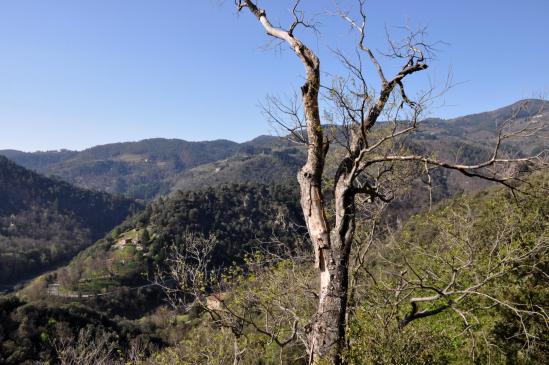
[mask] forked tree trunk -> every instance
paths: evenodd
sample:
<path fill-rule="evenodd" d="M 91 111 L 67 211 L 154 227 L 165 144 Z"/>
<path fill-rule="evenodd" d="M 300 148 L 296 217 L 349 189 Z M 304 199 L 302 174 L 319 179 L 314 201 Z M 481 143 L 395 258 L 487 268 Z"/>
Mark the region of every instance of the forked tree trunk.
<path fill-rule="evenodd" d="M 320 274 L 320 288 L 318 309 L 311 335 L 311 363 L 317 364 L 326 362 L 330 364 L 340 364 L 342 347 L 344 343 L 346 309 L 347 303 L 348 265 L 351 242 L 354 231 L 354 197 L 351 192 L 351 183 L 347 176 L 346 164 L 342 163 L 336 176 L 335 201 L 336 214 L 335 225 L 330 229 L 325 214 L 322 187 L 324 165 L 329 146 L 328 142 L 324 136 L 319 113 L 318 99 L 320 86 L 320 62 L 315 53 L 294 36 L 293 32 L 272 26 L 263 9 L 258 8 L 253 0 L 242 0 L 238 2 L 239 9 L 248 8 L 256 17 L 269 35 L 287 42 L 303 63 L 306 73 L 306 81 L 301 88 L 307 131 L 308 148 L 307 161 L 298 174 L 301 197 L 301 205 L 307 227 L 315 252 L 315 262 Z"/>

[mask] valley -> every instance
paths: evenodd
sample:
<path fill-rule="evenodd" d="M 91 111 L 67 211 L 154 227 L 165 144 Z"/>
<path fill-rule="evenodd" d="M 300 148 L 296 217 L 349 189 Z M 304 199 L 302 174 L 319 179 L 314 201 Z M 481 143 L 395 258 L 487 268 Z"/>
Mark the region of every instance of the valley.
<path fill-rule="evenodd" d="M 288 364 L 304 350 L 302 341 L 293 341 L 289 346 L 276 346 L 260 331 L 287 333 L 295 325 L 297 338 L 306 338 L 306 318 L 312 316 L 316 281 L 308 267 L 314 259 L 301 209 L 296 174 L 306 160 L 306 150 L 286 137 L 262 136 L 242 144 L 226 141 L 196 142 L 156 139 L 93 147 L 83 151 L 58 151 L 27 153 L 9 149 L 0 152 L 0 194 L 0 283 L 5 290 L 15 287 L 17 293 L 0 295 L 0 320 L 8 323 L 0 333 L 0 362 L 8 364 L 28 363 L 53 358 L 62 341 L 90 341 L 89 333 L 80 331 L 82 325 L 106 338 L 118 339 L 110 344 L 129 353 L 140 343 L 140 357 L 152 363 L 195 363 L 199 360 L 183 349 L 200 347 L 220 358 L 231 357 L 229 340 L 239 318 L 239 334 L 233 341 L 249 349 L 241 360 L 251 364 L 258 353 L 268 352 Z M 375 205 L 361 201 L 357 230 L 367 236 L 372 215 L 381 226 L 369 238 L 372 248 L 361 257 L 371 268 L 384 270 L 369 272 L 358 271 L 354 279 L 365 283 L 353 292 L 357 312 L 350 324 L 357 346 L 348 356 L 357 363 L 387 348 L 370 341 L 378 319 L 391 317 L 390 311 L 407 312 L 406 302 L 387 301 L 383 287 L 401 285 L 382 273 L 391 269 L 402 283 L 416 280 L 406 265 L 424 266 L 430 259 L 411 247 L 441 247 L 456 223 L 450 212 L 474 212 L 468 225 L 476 227 L 469 238 L 481 252 L 498 232 L 488 228 L 500 225 L 500 232 L 511 232 L 514 251 L 534 247 L 525 257 L 508 256 L 512 264 L 546 267 L 546 241 L 548 209 L 546 173 L 525 169 L 515 196 L 487 181 L 468 178 L 457 172 L 433 168 L 427 181 L 419 169 L 402 170 L 409 187 L 397 191 L 389 204 Z M 411 151 L 432 151 L 441 160 L 474 165 L 489 156 L 501 123 L 510 118 L 515 104 L 495 111 L 448 120 L 430 119 L 421 122 L 418 132 L 402 146 Z M 442 348 L 426 347 L 422 350 L 440 361 L 449 361 L 460 346 L 471 347 L 469 340 L 449 341 L 447 337 L 461 332 L 459 321 L 444 315 L 448 330 L 443 336 L 435 332 L 439 322 L 431 318 L 409 328 L 426 333 Z M 537 272 L 510 271 L 505 291 L 514 297 L 527 296 L 546 303 L 547 289 Z M 505 333 L 495 324 L 507 321 L 505 332 L 524 324 L 502 307 L 492 318 L 474 313 L 480 331 L 496 341 L 504 341 Z M 534 134 L 525 141 L 507 144 L 501 153 L 518 157 L 538 153 L 545 148 L 545 141 Z M 532 100 L 517 121 L 535 119 L 543 126 L 549 125 L 546 102 Z M 174 260 L 195 240 L 210 249 L 205 256 L 192 256 L 179 262 Z M 335 146 L 328 158 L 324 180 L 330 182 L 335 168 L 330 161 L 344 152 L 344 146 Z M 449 274 L 443 266 L 435 267 L 429 286 L 443 285 Z M 181 265 L 201 265 L 201 279 L 180 276 Z M 465 260 L 463 247 L 456 243 L 447 247 L 448 260 Z M 491 269 L 482 261 L 472 261 L 470 269 L 480 275 Z M 531 358 L 542 358 L 547 351 L 543 340 L 538 341 Z M 528 319 L 528 331 L 544 338 L 543 327 Z M 501 289 L 495 280 L 483 295 L 498 297 Z M 367 317 L 361 308 L 368 305 L 379 308 L 376 319 Z M 258 323 L 273 315 L 278 321 L 256 332 Z M 507 359 L 518 355 L 521 341 L 507 349 Z M 475 279 L 464 274 L 460 287 L 475 286 Z M 302 299 L 288 287 L 293 282 L 307 294 Z M 220 330 L 221 337 L 207 341 L 209 334 Z M 192 289 L 185 280 L 199 280 Z M 410 261 L 400 262 L 401 252 Z M 328 215 L 328 223 L 334 224 L 335 218 Z M 507 247 L 500 255 L 511 255 Z M 528 290 L 520 294 L 521 284 Z M 395 341 L 414 341 L 412 337 Z"/>

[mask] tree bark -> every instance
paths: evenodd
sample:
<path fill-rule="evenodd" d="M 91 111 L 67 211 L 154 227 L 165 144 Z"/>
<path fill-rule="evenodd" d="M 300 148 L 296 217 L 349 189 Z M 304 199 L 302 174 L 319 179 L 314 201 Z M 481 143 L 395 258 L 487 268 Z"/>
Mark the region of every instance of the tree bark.
<path fill-rule="evenodd" d="M 345 174 L 339 173 L 336 176 L 335 199 L 336 216 L 335 225 L 330 233 L 330 245 L 319 249 L 319 261 L 320 283 L 319 303 L 312 331 L 310 362 L 316 364 L 321 362 L 333 364 L 339 364 L 343 363 L 342 353 L 344 349 L 345 338 L 348 285 L 348 272 L 350 251 L 355 225 L 355 202 L 350 183 Z"/>
<path fill-rule="evenodd" d="M 312 347 L 311 362 L 316 365 L 322 360 L 332 364 L 340 364 L 343 362 L 341 355 L 344 347 L 346 320 L 348 278 L 348 262 L 349 256 L 348 252 L 345 248 L 348 244 L 345 242 L 340 242 L 339 237 L 334 237 L 331 248 L 327 248 L 322 250 L 323 257 L 325 257 L 325 261 L 320 269 L 320 292 L 318 309 L 313 327 L 312 338 Z"/>

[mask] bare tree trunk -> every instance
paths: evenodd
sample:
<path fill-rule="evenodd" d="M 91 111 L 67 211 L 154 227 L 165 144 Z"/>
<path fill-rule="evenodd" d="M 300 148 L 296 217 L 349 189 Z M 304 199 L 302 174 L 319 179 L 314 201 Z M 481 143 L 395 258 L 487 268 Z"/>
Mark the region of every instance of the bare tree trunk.
<path fill-rule="evenodd" d="M 354 195 L 348 184 L 345 174 L 338 173 L 335 195 L 336 221 L 330 235 L 330 245 L 320 248 L 319 255 L 320 288 L 318 309 L 312 330 L 310 362 L 317 365 L 321 360 L 332 364 L 340 364 L 344 362 L 341 357 L 345 342 L 348 283 L 348 272 L 350 251 L 355 225 L 354 217 L 355 207 Z"/>
<path fill-rule="evenodd" d="M 338 364 L 342 363 L 341 354 L 344 345 L 346 321 L 348 275 L 347 264 L 349 256 L 345 251 L 340 249 L 340 242 L 333 241 L 335 247 L 323 249 L 323 254 L 327 259 L 324 266 L 320 267 L 320 276 L 321 284 L 319 302 L 316 319 L 313 327 L 312 338 L 312 347 L 311 362 L 316 365 L 321 359 L 327 361 L 331 364 Z"/>

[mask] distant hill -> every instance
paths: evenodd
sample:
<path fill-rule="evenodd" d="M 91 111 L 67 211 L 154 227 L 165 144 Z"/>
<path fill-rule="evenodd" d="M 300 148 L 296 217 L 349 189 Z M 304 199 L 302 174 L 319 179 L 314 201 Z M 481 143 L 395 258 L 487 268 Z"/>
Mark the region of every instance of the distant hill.
<path fill-rule="evenodd" d="M 418 132 L 413 137 L 412 141 L 426 151 L 433 151 L 439 159 L 469 163 L 478 163 L 491 157 L 499 129 L 504 122 L 513 119 L 514 130 L 524 127 L 526 122 L 536 121 L 539 127 L 544 127 L 544 133 L 536 132 L 526 137 L 508 140 L 502 144 L 500 156 L 521 157 L 533 155 L 547 149 L 547 132 L 549 128 L 549 102 L 541 100 L 533 99 L 519 101 L 511 105 L 488 112 L 469 115 L 448 120 L 434 119 L 429 119 L 422 122 Z M 482 190 L 490 184 L 483 180 L 469 178 L 456 171 L 443 171 L 443 177 L 439 182 L 439 191 L 446 190 L 445 197 L 449 197 L 458 192 L 473 192 Z"/>
<path fill-rule="evenodd" d="M 62 162 L 74 156 L 79 152 L 67 150 L 51 151 L 27 153 L 15 150 L 2 150 L 0 154 L 29 169 L 37 170 L 54 164 Z"/>
<path fill-rule="evenodd" d="M 417 138 L 424 140 L 431 140 L 459 142 L 482 148 L 490 148 L 489 143 L 494 141 L 501 126 L 507 121 L 512 120 L 516 130 L 524 126 L 525 121 L 536 121 L 547 128 L 549 124 L 549 102 L 535 99 L 519 101 L 511 105 L 488 112 L 469 115 L 447 120 L 437 119 L 430 119 L 423 121 Z M 507 151 L 519 154 L 530 154 L 540 152 L 546 145 L 540 133 L 535 133 L 525 139 L 506 142 Z"/>
<path fill-rule="evenodd" d="M 106 193 L 91 191 L 76 187 L 66 182 L 45 177 L 22 167 L 0 155 L 0 285 L 5 285 L 31 275 L 39 273 L 67 260 L 102 236 L 132 213 L 139 209 L 140 205 L 128 198 L 114 197 Z"/>
<path fill-rule="evenodd" d="M 226 158 L 234 154 L 239 149 L 239 143 L 223 140 L 204 142 L 190 142 L 173 139 L 149 139 L 144 141 L 109 144 L 95 147 L 80 152 L 70 151 L 58 151 L 27 153 L 15 151 L 0 151 L 0 153 L 5 155 L 24 166 L 35 170 L 43 174 L 57 176 L 69 182 L 85 188 L 105 191 L 111 193 L 118 193 L 141 199 L 150 199 L 158 195 L 168 193 L 169 187 L 168 180 L 176 174 L 183 171 L 199 165 Z"/>
<path fill-rule="evenodd" d="M 265 148 L 263 152 L 241 153 L 228 159 L 214 162 L 198 166 L 175 176 L 172 181 L 171 188 L 172 193 L 181 190 L 187 191 L 208 186 L 214 186 L 229 183 L 244 183 L 281 184 L 290 184 L 296 182 L 297 171 L 301 168 L 305 159 L 305 151 L 303 148 L 291 147 L 273 151 L 269 148 Z"/>
<path fill-rule="evenodd" d="M 502 123 L 510 119 L 517 119 L 513 122 L 519 129 L 528 120 L 536 120 L 547 129 L 549 125 L 549 103 L 541 100 L 524 100 L 493 111 L 444 120 L 440 119 L 427 119 L 419 123 L 418 131 L 409 138 L 410 147 L 419 152 L 436 155 L 440 159 L 448 161 L 458 161 L 464 163 L 477 163 L 491 157 L 497 136 L 498 130 Z M 239 153 L 226 159 L 198 166 L 179 174 L 170 182 L 172 192 L 182 189 L 191 190 L 197 187 L 212 186 L 223 183 L 256 182 L 281 184 L 289 181 L 294 182 L 298 171 L 305 161 L 306 153 L 304 148 L 291 143 L 286 139 L 266 136 L 262 136 L 244 144 Z M 460 192 L 472 192 L 479 191 L 489 186 L 489 182 L 466 177 L 458 172 L 439 169 L 432 172 L 433 184 L 433 198 L 436 202 Z M 515 157 L 538 153 L 546 148 L 546 140 L 539 132 L 525 138 L 505 142 L 501 152 Z M 426 201 L 418 202 L 419 195 L 415 194 L 414 199 L 407 198 L 407 202 L 394 202 L 402 209 L 409 210 L 414 206 L 414 210 L 427 205 Z M 241 153 L 248 149 L 249 153 Z"/>
<path fill-rule="evenodd" d="M 63 150 L 58 151 L 27 153 L 10 150 L 0 151 L 0 155 L 5 155 L 22 165 L 47 175 L 54 175 L 82 187 L 123 194 L 133 198 L 149 200 L 172 193 L 180 188 L 185 190 L 225 183 L 257 182 L 270 184 L 293 178 L 306 157 L 303 149 L 283 138 L 270 136 L 261 136 L 241 144 L 224 140 L 200 142 L 191 142 L 175 139 L 150 139 L 137 142 L 117 143 L 94 147 L 80 152 Z M 426 151 L 433 151 L 439 158 L 467 162 L 477 161 L 489 155 L 499 127 L 506 120 L 513 116 L 519 106 L 527 105 L 517 114 L 519 126 L 527 118 L 536 118 L 542 123 L 549 124 L 549 102 L 533 99 L 523 101 L 492 111 L 445 120 L 432 118 L 422 121 L 418 130 L 410 140 Z M 541 136 L 534 134 L 524 140 L 506 143 L 505 152 L 514 155 L 524 155 L 538 152 L 545 148 L 546 142 Z M 473 184 L 456 173 L 448 173 L 445 179 L 448 185 L 440 188 L 452 191 L 469 191 L 486 186 Z"/>

